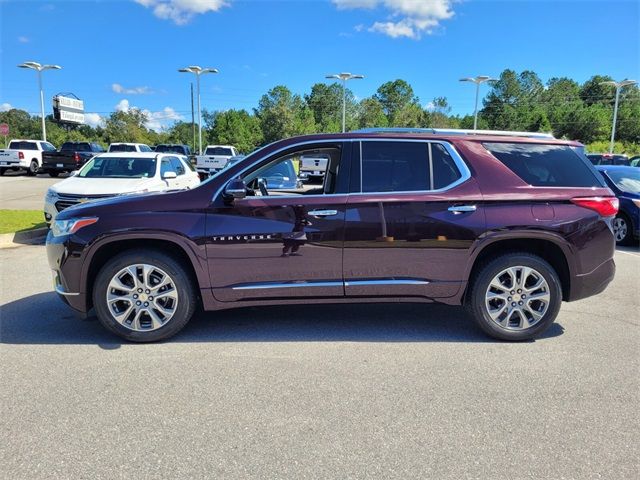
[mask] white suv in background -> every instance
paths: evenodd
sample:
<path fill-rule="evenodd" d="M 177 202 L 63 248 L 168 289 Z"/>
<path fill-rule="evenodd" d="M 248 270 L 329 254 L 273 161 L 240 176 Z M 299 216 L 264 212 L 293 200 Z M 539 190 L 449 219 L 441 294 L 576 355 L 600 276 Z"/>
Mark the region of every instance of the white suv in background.
<path fill-rule="evenodd" d="M 45 196 L 44 214 L 47 223 L 51 223 L 59 212 L 71 206 L 81 203 L 120 195 L 196 188 L 200 183 L 200 179 L 187 157 L 173 154 L 114 152 L 101 154 L 94 157 L 70 177 L 50 187 Z"/>
<path fill-rule="evenodd" d="M 148 145 L 140 143 L 111 143 L 108 148 L 108 152 L 151 152 L 153 151 Z"/>
<path fill-rule="evenodd" d="M 27 175 L 31 176 L 36 175 L 42 166 L 42 153 L 45 151 L 56 151 L 55 146 L 48 142 L 39 140 L 19 139 L 13 139 L 9 144 L 8 148 L 3 151 L 13 157 L 17 156 L 18 164 L 12 163 L 8 166 L 26 171 Z"/>

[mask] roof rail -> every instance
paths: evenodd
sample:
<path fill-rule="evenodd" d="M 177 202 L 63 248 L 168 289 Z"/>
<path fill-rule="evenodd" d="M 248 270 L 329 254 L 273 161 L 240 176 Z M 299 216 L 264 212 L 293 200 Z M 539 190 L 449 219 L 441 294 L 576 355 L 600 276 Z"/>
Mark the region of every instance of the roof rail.
<path fill-rule="evenodd" d="M 352 133 L 418 133 L 429 134 L 452 135 L 483 135 L 506 136 L 511 136 L 533 138 L 541 138 L 552 139 L 556 138 L 551 133 L 533 132 L 510 131 L 494 130 L 481 130 L 459 129 L 431 128 L 366 128 L 353 131 Z"/>

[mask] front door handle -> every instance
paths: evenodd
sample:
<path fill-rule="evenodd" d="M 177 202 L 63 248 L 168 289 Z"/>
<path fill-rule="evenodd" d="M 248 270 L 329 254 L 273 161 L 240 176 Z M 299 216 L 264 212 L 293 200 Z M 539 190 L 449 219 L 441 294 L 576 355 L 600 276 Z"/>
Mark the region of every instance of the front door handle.
<path fill-rule="evenodd" d="M 333 216 L 337 215 L 338 211 L 336 210 L 313 210 L 308 212 L 308 215 L 316 217 L 324 217 Z"/>
<path fill-rule="evenodd" d="M 452 206 L 448 208 L 448 211 L 453 213 L 455 215 L 468 212 L 472 212 L 476 211 L 477 207 L 474 205 L 459 205 L 457 206 Z"/>

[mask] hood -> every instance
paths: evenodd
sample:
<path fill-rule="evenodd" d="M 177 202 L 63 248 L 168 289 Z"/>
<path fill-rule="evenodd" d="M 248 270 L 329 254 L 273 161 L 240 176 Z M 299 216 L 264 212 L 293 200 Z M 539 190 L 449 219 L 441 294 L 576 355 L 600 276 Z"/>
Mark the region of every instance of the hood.
<path fill-rule="evenodd" d="M 94 195 L 116 195 L 126 193 L 138 192 L 147 188 L 156 183 L 154 179 L 146 178 L 135 178 L 131 179 L 121 178 L 92 178 L 70 177 L 50 187 L 51 191 L 60 194 L 85 195 L 89 196 Z"/>

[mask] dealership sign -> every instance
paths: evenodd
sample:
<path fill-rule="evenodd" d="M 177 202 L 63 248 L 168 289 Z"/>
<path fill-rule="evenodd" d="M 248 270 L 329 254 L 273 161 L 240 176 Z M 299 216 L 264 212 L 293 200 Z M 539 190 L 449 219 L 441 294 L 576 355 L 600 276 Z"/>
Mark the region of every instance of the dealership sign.
<path fill-rule="evenodd" d="M 85 124 L 84 113 L 84 102 L 80 99 L 59 95 L 53 96 L 53 105 L 54 119 L 60 123 L 79 124 Z"/>

